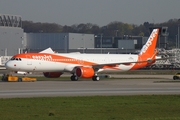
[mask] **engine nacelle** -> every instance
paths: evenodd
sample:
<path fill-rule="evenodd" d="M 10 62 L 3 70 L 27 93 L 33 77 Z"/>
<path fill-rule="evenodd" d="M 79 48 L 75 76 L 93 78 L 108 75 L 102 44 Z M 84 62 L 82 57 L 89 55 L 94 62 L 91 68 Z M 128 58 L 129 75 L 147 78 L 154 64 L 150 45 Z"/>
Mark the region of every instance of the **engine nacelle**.
<path fill-rule="evenodd" d="M 94 69 L 93 68 L 85 67 L 77 67 L 75 70 L 75 72 L 78 77 L 87 78 L 92 78 L 94 75 Z"/>
<path fill-rule="evenodd" d="M 64 73 L 60 72 L 43 72 L 44 76 L 48 78 L 58 78 Z"/>

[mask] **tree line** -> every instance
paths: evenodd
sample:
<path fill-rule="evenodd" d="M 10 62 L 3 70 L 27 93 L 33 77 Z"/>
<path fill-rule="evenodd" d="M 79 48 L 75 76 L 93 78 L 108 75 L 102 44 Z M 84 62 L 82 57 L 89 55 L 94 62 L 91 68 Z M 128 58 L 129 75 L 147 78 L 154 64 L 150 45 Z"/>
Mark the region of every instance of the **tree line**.
<path fill-rule="evenodd" d="M 149 36 L 150 33 L 149 30 L 150 27 L 159 26 L 164 26 L 168 27 L 168 31 L 169 35 L 168 38 L 168 42 L 171 47 L 175 47 L 176 35 L 177 37 L 178 31 L 178 24 L 180 27 L 180 19 L 171 19 L 166 22 L 156 24 L 147 22 L 142 23 L 144 24 L 138 25 L 125 23 L 117 21 L 112 22 L 106 25 L 101 27 L 95 24 L 89 23 L 83 24 L 85 23 L 70 25 L 72 26 L 66 26 L 68 25 L 63 26 L 55 23 L 43 23 L 39 22 L 35 23 L 31 21 L 23 21 L 23 26 L 24 32 L 29 33 L 42 33 L 40 32 L 49 33 L 80 33 L 93 34 L 97 35 L 99 34 L 103 34 L 103 36 L 117 36 L 122 37 L 123 35 L 138 36 Z"/>

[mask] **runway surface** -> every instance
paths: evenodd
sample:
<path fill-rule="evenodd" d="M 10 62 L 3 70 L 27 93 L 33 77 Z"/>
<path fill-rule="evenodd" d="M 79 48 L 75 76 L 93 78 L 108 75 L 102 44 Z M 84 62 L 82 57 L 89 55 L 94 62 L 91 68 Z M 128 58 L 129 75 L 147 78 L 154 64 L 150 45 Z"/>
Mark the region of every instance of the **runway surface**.
<path fill-rule="evenodd" d="M 178 81 L 173 81 L 172 79 L 172 75 L 151 75 L 151 77 L 147 76 L 139 75 L 133 76 L 135 75 L 123 75 L 125 76 L 120 75 L 123 78 L 119 79 L 112 79 L 96 81 L 87 80 L 73 81 L 62 80 L 62 79 L 58 81 L 47 81 L 25 82 L 0 82 L 0 98 L 5 98 L 26 97 L 37 97 L 58 96 L 85 96 L 104 95 L 136 95 L 157 94 L 180 94 L 180 82 Z M 135 78 L 136 79 L 131 79 L 131 77 Z M 119 76 L 119 75 L 115 76 L 115 77 Z"/>

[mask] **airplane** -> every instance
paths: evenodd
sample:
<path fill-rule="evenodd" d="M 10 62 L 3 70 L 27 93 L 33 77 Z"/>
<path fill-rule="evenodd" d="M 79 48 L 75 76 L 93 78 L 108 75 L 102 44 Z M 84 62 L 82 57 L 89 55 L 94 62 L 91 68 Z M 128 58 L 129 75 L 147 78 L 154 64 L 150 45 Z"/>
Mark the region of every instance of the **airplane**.
<path fill-rule="evenodd" d="M 96 74 L 99 72 L 109 70 L 114 70 L 125 71 L 138 69 L 152 64 L 156 61 L 158 52 L 155 48 L 161 28 L 154 28 L 151 34 L 146 43 L 142 48 L 139 54 L 97 54 L 65 53 L 56 53 L 50 48 L 48 48 L 38 53 L 23 53 L 15 55 L 8 61 L 5 64 L 6 69 L 20 74 L 24 74 L 32 72 L 43 72 L 44 76 L 50 78 L 57 78 L 61 76 L 64 72 L 68 72 L 72 74 L 73 75 L 69 78 L 73 81 L 77 81 L 79 77 L 80 78 L 92 78 L 93 81 L 100 81 L 100 77 Z"/>

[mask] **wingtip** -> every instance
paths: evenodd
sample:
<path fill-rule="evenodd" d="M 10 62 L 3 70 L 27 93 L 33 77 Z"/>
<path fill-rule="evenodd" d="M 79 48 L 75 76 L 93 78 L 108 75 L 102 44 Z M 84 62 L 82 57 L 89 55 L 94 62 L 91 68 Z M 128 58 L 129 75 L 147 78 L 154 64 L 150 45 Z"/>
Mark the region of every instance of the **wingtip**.
<path fill-rule="evenodd" d="M 54 53 L 54 52 L 50 47 L 46 49 L 38 53 Z"/>

